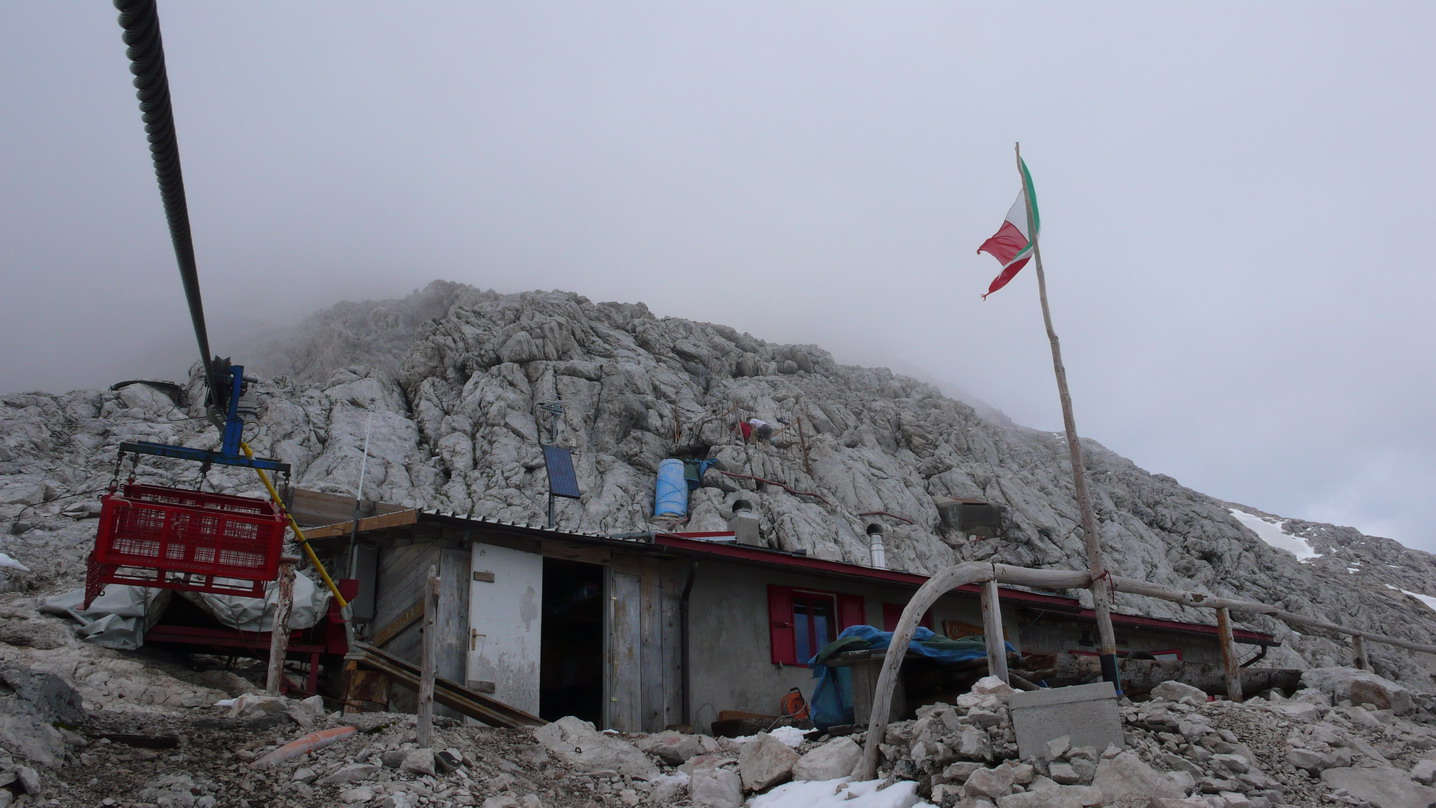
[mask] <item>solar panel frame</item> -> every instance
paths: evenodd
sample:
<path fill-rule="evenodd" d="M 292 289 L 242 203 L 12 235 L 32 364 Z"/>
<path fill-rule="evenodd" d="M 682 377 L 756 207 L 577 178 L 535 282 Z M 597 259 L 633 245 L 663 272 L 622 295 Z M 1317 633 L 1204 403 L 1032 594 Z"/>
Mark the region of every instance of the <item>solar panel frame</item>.
<path fill-rule="evenodd" d="M 573 466 L 571 450 L 567 448 L 547 445 L 542 445 L 542 447 L 551 496 L 579 499 L 581 495 Z"/>

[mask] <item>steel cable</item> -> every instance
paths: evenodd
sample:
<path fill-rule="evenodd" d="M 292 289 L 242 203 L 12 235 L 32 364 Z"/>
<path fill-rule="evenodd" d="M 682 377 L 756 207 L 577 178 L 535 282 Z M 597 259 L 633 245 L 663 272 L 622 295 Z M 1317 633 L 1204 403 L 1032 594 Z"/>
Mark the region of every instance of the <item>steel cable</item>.
<path fill-rule="evenodd" d="M 155 0 L 114 0 L 123 34 L 140 108 L 164 209 L 212 403 L 220 412 L 224 411 L 224 386 L 214 378 L 215 366 L 208 339 L 169 89 L 159 20 Z"/>

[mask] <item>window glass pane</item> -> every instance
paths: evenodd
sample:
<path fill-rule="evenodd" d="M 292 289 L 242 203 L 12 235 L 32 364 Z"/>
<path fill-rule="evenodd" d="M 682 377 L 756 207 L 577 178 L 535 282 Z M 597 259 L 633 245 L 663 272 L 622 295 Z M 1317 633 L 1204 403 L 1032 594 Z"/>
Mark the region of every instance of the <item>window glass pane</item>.
<path fill-rule="evenodd" d="M 832 641 L 831 620 L 829 616 L 821 614 L 815 614 L 814 618 L 815 628 L 814 634 L 815 640 L 813 654 Z"/>
<path fill-rule="evenodd" d="M 804 663 L 834 639 L 833 630 L 835 606 L 832 598 L 827 597 L 803 595 L 795 593 L 793 603 L 796 651 L 798 660 Z"/>
<path fill-rule="evenodd" d="M 816 653 L 805 649 L 811 648 L 808 601 L 795 599 L 793 607 L 797 660 L 801 663 L 805 663 Z"/>

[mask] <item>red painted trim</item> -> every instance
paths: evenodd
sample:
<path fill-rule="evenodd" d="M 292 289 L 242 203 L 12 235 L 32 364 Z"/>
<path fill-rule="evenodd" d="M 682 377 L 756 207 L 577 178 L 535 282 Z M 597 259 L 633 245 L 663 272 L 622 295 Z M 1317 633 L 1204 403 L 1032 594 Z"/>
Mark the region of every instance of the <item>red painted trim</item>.
<path fill-rule="evenodd" d="M 681 534 L 659 533 L 654 536 L 654 543 L 659 546 L 770 566 L 793 568 L 919 587 L 928 580 L 928 576 L 904 572 L 866 567 L 804 556 L 799 556 L 742 545 L 716 544 L 685 539 Z M 999 597 L 1004 600 L 1043 604 L 1075 612 L 1080 609 L 1079 602 L 1073 598 L 1000 588 Z M 976 594 L 981 590 L 975 584 L 957 588 L 962 592 Z"/>
<path fill-rule="evenodd" d="M 271 643 L 269 632 L 242 632 L 238 630 L 158 625 L 145 632 L 145 640 L 152 643 L 156 642 L 250 649 L 268 651 Z M 324 645 L 298 641 L 301 631 L 294 631 L 287 649 L 291 652 L 323 652 L 327 650 Z"/>
<path fill-rule="evenodd" d="M 893 631 L 900 620 L 905 604 L 885 602 L 882 604 L 883 620 L 882 630 L 887 631 Z M 918 625 L 935 631 L 935 625 L 933 616 L 930 610 L 922 616 Z"/>
<path fill-rule="evenodd" d="M 682 551 L 774 567 L 784 567 L 821 573 L 861 578 L 873 581 L 918 587 L 927 582 L 929 577 L 911 573 L 879 569 L 809 557 L 792 555 L 743 545 L 717 544 L 689 539 L 680 534 L 659 533 L 654 536 L 654 545 Z M 999 587 L 999 599 L 1029 605 L 1046 605 L 1065 612 L 1065 616 L 1095 621 L 1095 612 L 1079 607 L 1077 599 Z M 1215 626 L 1116 613 L 1111 616 L 1114 624 L 1215 636 L 1218 632 Z M 1273 644 L 1275 637 L 1262 633 L 1234 628 L 1233 637 L 1257 644 Z M 975 595 L 980 589 L 974 585 L 966 585 L 956 590 Z"/>

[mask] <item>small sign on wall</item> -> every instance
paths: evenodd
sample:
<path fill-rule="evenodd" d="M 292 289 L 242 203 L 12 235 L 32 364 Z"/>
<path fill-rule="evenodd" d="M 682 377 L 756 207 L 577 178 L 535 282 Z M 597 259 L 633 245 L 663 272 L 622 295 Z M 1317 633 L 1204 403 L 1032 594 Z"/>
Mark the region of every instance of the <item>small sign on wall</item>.
<path fill-rule="evenodd" d="M 970 636 L 980 636 L 984 634 L 984 630 L 982 626 L 955 620 L 943 620 L 943 634 L 951 639 L 957 639 Z"/>

